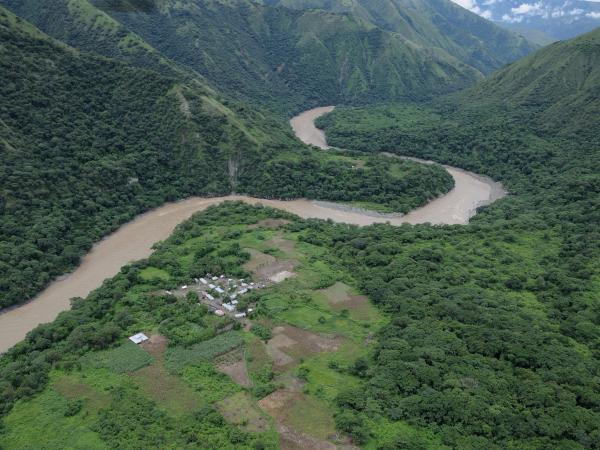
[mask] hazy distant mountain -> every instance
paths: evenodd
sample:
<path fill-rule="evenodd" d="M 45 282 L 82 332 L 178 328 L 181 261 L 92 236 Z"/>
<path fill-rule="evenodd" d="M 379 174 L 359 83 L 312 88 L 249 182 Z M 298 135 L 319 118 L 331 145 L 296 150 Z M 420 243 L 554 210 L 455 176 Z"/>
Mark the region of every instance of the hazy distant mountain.
<path fill-rule="evenodd" d="M 532 31 L 540 32 L 556 40 L 568 39 L 590 31 L 600 26 L 600 2 L 575 0 L 453 0 L 458 4 L 486 18 L 515 31 L 520 31 L 527 37 L 531 38 Z"/>
<path fill-rule="evenodd" d="M 404 38 L 421 46 L 441 49 L 454 57 L 484 73 L 488 73 L 533 51 L 536 47 L 521 37 L 509 32 L 470 12 L 453 4 L 450 0 L 262 0 L 267 3 L 302 9 L 315 8 L 324 9 L 339 13 L 348 13 L 364 19 L 386 30 L 400 34 Z"/>

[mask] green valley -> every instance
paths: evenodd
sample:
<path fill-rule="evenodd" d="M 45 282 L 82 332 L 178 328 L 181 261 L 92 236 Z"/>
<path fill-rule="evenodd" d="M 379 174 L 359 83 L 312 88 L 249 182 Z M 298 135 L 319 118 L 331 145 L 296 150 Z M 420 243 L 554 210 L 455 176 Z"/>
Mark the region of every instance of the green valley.
<path fill-rule="evenodd" d="M 0 449 L 320 449 L 600 450 L 600 113 L 600 29 L 541 48 L 446 0 L 0 0 L 0 353 Z"/>

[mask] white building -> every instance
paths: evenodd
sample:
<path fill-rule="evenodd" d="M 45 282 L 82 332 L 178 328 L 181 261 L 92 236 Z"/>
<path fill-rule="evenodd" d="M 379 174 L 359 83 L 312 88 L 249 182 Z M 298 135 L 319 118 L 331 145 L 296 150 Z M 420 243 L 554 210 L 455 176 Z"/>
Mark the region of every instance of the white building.
<path fill-rule="evenodd" d="M 139 333 L 129 337 L 129 340 L 135 343 L 135 344 L 139 344 L 150 339 L 143 333 Z"/>

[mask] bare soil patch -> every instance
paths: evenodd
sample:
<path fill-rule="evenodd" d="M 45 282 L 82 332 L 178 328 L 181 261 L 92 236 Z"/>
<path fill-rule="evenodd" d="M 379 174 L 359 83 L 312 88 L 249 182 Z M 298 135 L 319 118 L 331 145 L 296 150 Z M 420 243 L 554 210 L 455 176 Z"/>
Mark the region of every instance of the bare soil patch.
<path fill-rule="evenodd" d="M 332 310 L 338 312 L 343 310 L 347 310 L 353 313 L 354 318 L 361 320 L 368 320 L 369 318 L 368 310 L 370 305 L 368 297 L 361 295 L 357 295 L 351 294 L 351 289 L 348 285 L 338 282 L 333 285 L 325 289 L 318 291 L 321 293 L 327 298 L 328 304 Z"/>
<path fill-rule="evenodd" d="M 323 352 L 336 351 L 343 341 L 343 338 L 338 336 L 334 337 L 320 335 L 289 325 L 278 326 L 273 329 L 273 337 L 267 344 L 267 351 L 273 360 L 274 364 L 274 370 L 279 372 L 284 371 L 296 364 L 299 359 L 315 353 Z"/>
<path fill-rule="evenodd" d="M 164 358 L 164 354 L 166 350 L 168 342 L 167 338 L 159 334 L 155 334 L 150 336 L 148 340 L 140 344 L 140 346 L 154 357 L 158 361 L 162 361 Z"/>
<path fill-rule="evenodd" d="M 244 268 L 252 273 L 263 281 L 278 282 L 295 275 L 293 271 L 298 262 L 294 260 L 281 260 L 271 255 L 266 254 L 254 249 L 244 249 L 250 253 L 251 257 L 250 261 L 244 264 Z"/>
<path fill-rule="evenodd" d="M 279 423 L 277 428 L 280 438 L 280 446 L 282 450 L 305 450 L 309 449 L 316 450 L 336 450 L 336 445 L 326 441 L 320 440 L 304 433 L 297 432 L 291 428 Z"/>
<path fill-rule="evenodd" d="M 282 236 L 274 236 L 274 237 L 264 242 L 267 246 L 277 248 L 290 257 L 296 257 L 295 242 L 292 240 L 283 238 Z"/>
<path fill-rule="evenodd" d="M 220 357 L 215 361 L 217 370 L 231 377 L 234 382 L 243 387 L 252 387 L 252 382 L 249 377 L 248 371 L 245 358 L 240 348 Z"/>

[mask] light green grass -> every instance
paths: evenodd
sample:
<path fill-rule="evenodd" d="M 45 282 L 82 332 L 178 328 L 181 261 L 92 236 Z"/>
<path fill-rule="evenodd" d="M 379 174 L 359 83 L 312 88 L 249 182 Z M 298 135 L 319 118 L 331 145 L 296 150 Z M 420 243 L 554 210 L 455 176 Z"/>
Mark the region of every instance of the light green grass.
<path fill-rule="evenodd" d="M 182 378 L 187 384 L 200 394 L 203 401 L 210 403 L 220 401 L 233 394 L 240 391 L 241 388 L 237 385 L 227 376 L 216 371 L 211 363 L 199 363 L 198 365 L 185 367 L 182 371 Z"/>
<path fill-rule="evenodd" d="M 157 280 L 161 280 L 166 281 L 170 279 L 170 276 L 168 272 L 162 269 L 150 266 L 145 268 L 140 271 L 140 277 L 145 281 Z"/>

